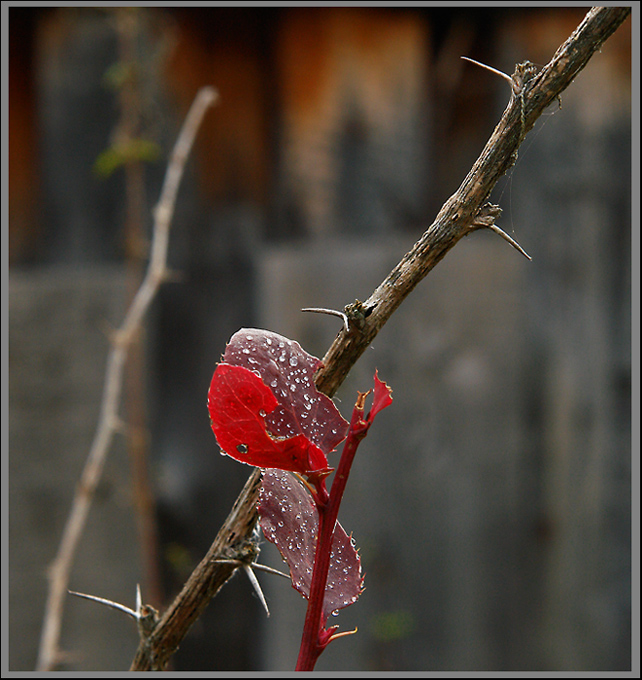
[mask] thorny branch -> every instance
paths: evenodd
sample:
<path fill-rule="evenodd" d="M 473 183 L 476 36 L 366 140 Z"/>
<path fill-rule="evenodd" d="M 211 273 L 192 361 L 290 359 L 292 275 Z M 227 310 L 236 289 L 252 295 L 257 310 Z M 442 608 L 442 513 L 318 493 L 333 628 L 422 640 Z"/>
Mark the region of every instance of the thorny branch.
<path fill-rule="evenodd" d="M 591 9 L 576 30 L 558 50 L 550 62 L 538 74 L 529 62 L 518 65 L 513 75 L 510 101 L 500 121 L 481 154 L 458 190 L 443 206 L 434 222 L 365 303 L 355 302 L 345 308 L 347 321 L 323 359 L 323 366 L 316 375 L 317 388 L 329 396 L 334 394 L 358 359 L 396 309 L 410 292 L 462 237 L 480 228 L 488 228 L 499 232 L 495 220 L 501 211 L 496 205 L 484 204 L 497 182 L 515 162 L 519 146 L 545 108 L 566 88 L 606 40 L 630 14 L 630 8 L 601 7 Z M 162 670 L 200 613 L 222 585 L 232 576 L 236 567 L 230 563 L 214 562 L 217 558 L 233 555 L 252 542 L 251 537 L 256 525 L 260 470 L 254 469 L 213 545 L 150 636 L 142 639 L 130 670 Z M 244 533 L 230 530 L 230 526 L 246 528 Z"/>
<path fill-rule="evenodd" d="M 346 377 L 349 371 L 402 301 L 461 238 L 480 227 L 480 211 L 491 211 L 492 207 L 484 204 L 497 182 L 515 163 L 519 146 L 545 108 L 562 93 L 606 40 L 630 14 L 630 8 L 598 7 L 590 10 L 576 30 L 557 51 L 549 63 L 538 72 L 528 62 L 518 65 L 512 77 L 513 85 L 510 101 L 499 122 L 479 157 L 457 191 L 444 204 L 433 223 L 413 247 L 365 302 L 349 308 L 364 322 L 359 333 L 340 332 L 323 359 L 324 366 L 316 376 L 318 390 L 332 396 Z"/>
<path fill-rule="evenodd" d="M 484 203 L 497 182 L 515 162 L 519 146 L 547 105 L 561 94 L 606 40 L 630 14 L 630 8 L 599 7 L 591 9 L 576 30 L 558 50 L 550 62 L 539 72 L 528 62 L 518 65 L 513 75 L 510 101 L 489 141 L 456 193 L 446 201 L 433 223 L 365 303 L 357 301 L 344 309 L 348 320 L 323 359 L 324 366 L 316 376 L 317 388 L 329 396 L 334 394 L 352 367 L 403 300 L 460 239 L 476 229 L 489 228 L 499 234 L 495 219 L 500 214 L 499 207 Z M 232 575 L 248 551 L 253 555 L 258 548 L 253 539 L 257 516 L 256 506 L 261 472 L 255 468 L 209 551 L 151 633 L 142 637 L 130 670 L 162 670 L 208 602 Z"/>
<path fill-rule="evenodd" d="M 118 411 L 123 381 L 123 369 L 129 349 L 141 325 L 144 316 L 161 284 L 168 277 L 166 264 L 170 226 L 178 190 L 187 158 L 205 113 L 218 97 L 214 88 L 206 87 L 199 91 L 186 118 L 170 159 L 160 198 L 154 213 L 153 237 L 150 260 L 146 275 L 128 311 L 121 327 L 112 336 L 112 346 L 108 358 L 101 410 L 96 433 L 78 485 L 56 557 L 49 569 L 49 591 L 46 605 L 37 666 L 38 671 L 54 670 L 59 656 L 59 641 L 64 604 L 71 567 L 102 472 L 113 436 L 119 426 Z"/>
<path fill-rule="evenodd" d="M 508 240 L 513 241 L 494 223 L 501 210 L 485 202 L 500 177 L 514 164 L 520 144 L 548 104 L 558 97 L 606 40 L 630 14 L 630 8 L 601 8 L 591 9 L 576 30 L 558 50 L 551 61 L 538 74 L 529 63 L 518 65 L 513 76 L 510 102 L 482 153 L 458 190 L 443 206 L 434 222 L 365 303 L 356 302 L 346 307 L 343 328 L 326 354 L 316 379 L 318 389 L 330 396 L 334 394 L 360 356 L 392 314 L 410 292 L 462 237 L 480 228 L 489 228 Z M 213 545 L 150 636 L 142 639 L 130 670 L 162 670 L 200 613 L 218 590 L 235 572 L 234 562 L 215 562 L 222 557 L 236 555 L 251 543 L 257 517 L 256 503 L 261 472 L 255 468 Z M 514 241 L 513 246 L 523 252 Z"/>

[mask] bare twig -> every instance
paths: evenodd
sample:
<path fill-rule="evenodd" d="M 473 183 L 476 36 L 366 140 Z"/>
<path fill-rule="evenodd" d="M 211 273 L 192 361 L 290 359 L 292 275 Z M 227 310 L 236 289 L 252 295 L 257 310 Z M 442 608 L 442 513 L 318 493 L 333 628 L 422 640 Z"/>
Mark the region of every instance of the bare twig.
<path fill-rule="evenodd" d="M 197 131 L 206 112 L 218 97 L 215 89 L 207 87 L 199 92 L 188 114 L 170 158 L 159 202 L 155 210 L 151 256 L 146 275 L 128 311 L 121 327 L 113 335 L 112 344 L 107 363 L 106 376 L 98 426 L 77 490 L 56 557 L 49 570 L 49 588 L 37 665 L 38 671 L 53 670 L 59 655 L 59 642 L 64 601 L 72 563 L 84 528 L 95 490 L 102 473 L 111 441 L 119 422 L 118 414 L 123 378 L 123 368 L 129 347 L 141 325 L 144 316 L 166 274 L 166 261 L 170 223 L 183 170 Z"/>

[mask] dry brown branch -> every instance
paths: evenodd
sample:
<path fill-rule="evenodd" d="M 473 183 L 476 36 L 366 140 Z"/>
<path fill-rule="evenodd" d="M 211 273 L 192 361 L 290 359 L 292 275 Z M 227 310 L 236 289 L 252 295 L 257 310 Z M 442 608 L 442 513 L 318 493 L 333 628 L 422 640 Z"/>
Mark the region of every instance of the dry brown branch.
<path fill-rule="evenodd" d="M 37 671 L 54 670 L 59 656 L 59 641 L 64 604 L 71 567 L 106 459 L 113 436 L 119 425 L 118 411 L 123 381 L 123 369 L 129 348 L 141 326 L 143 318 L 159 287 L 167 275 L 166 265 L 170 224 L 185 164 L 204 115 L 217 98 L 214 88 L 203 88 L 197 95 L 184 123 L 169 162 L 160 198 L 154 213 L 153 237 L 150 260 L 145 277 L 126 315 L 122 326 L 113 334 L 112 345 L 108 358 L 101 408 L 97 430 L 76 491 L 57 554 L 49 570 L 49 591 L 46 605 L 37 666 Z"/>
<path fill-rule="evenodd" d="M 456 193 L 446 201 L 433 223 L 413 247 L 365 302 L 351 305 L 347 311 L 363 324 L 359 333 L 341 331 L 323 359 L 324 366 L 316 377 L 319 390 L 333 396 L 349 371 L 402 301 L 460 239 L 478 228 L 489 227 L 491 223 L 480 224 L 483 214 L 491 211 L 491 207 L 483 205 L 498 181 L 515 163 L 519 146 L 546 107 L 562 93 L 605 41 L 630 14 L 630 8 L 600 7 L 591 9 L 576 30 L 557 51 L 549 63 L 538 72 L 528 63 L 518 65 L 512 77 L 513 87 L 509 104 L 482 152 Z"/>
<path fill-rule="evenodd" d="M 257 504 L 260 485 L 260 471 L 255 469 L 246 483 L 231 512 L 206 555 L 193 572 L 180 593 L 164 614 L 153 632 L 141 640 L 130 670 L 134 671 L 149 670 L 163 670 L 191 626 L 196 621 L 211 599 L 234 573 L 241 563 L 251 563 L 258 553 L 258 546 L 252 538 L 258 517 Z"/>
<path fill-rule="evenodd" d="M 317 388 L 331 397 L 381 328 L 409 293 L 462 237 L 480 228 L 493 228 L 500 209 L 484 203 L 497 182 L 515 162 L 519 146 L 545 108 L 568 86 L 594 53 L 630 14 L 630 8 L 592 8 L 576 30 L 558 50 L 548 65 L 538 72 L 528 63 L 518 65 L 512 77 L 511 99 L 499 123 L 478 159 L 458 190 L 443 206 L 434 222 L 365 303 L 356 302 L 346 307 L 349 327 L 342 329 L 323 359 L 324 366 L 316 376 Z M 142 639 L 130 670 L 162 670 L 202 610 L 237 568 L 233 563 L 214 561 L 221 558 L 234 558 L 253 544 L 251 538 L 256 522 L 256 504 L 260 475 L 259 470 L 254 470 L 214 543 L 151 635 Z"/>

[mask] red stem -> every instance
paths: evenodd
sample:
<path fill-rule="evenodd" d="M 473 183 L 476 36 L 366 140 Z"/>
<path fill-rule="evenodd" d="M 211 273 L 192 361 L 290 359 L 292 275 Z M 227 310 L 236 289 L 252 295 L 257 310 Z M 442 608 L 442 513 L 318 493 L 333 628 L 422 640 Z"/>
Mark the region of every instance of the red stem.
<path fill-rule="evenodd" d="M 365 437 L 370 423 L 363 420 L 363 407 L 366 394 L 360 394 L 353 412 L 348 434 L 331 488 L 327 503 L 320 499 L 320 493 L 315 497 L 319 514 L 319 525 L 312 580 L 299 655 L 295 671 L 312 671 L 317 659 L 332 639 L 331 630 L 325 631 L 324 627 L 327 619 L 323 616 L 323 605 L 331 554 L 333 536 L 340 505 L 354 457 L 360 441 Z"/>

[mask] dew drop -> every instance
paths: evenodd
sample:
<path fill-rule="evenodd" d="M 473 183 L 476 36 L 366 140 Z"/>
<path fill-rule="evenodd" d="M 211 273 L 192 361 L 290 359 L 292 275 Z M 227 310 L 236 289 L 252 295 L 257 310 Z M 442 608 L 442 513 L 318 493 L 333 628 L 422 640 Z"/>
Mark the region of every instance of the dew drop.
<path fill-rule="evenodd" d="M 259 416 L 264 417 L 266 416 L 266 412 L 262 409 L 260 410 L 259 411 Z"/>
<path fill-rule="evenodd" d="M 268 345 L 272 345 L 272 340 L 270 338 L 266 338 L 266 344 Z"/>
<path fill-rule="evenodd" d="M 289 360 L 290 365 L 294 367 L 298 365 L 298 360 L 296 356 L 291 356 Z"/>
<path fill-rule="evenodd" d="M 248 449 L 247 445 L 243 444 L 240 444 L 236 446 L 238 452 L 242 454 L 246 454 L 248 450 Z"/>
<path fill-rule="evenodd" d="M 276 378 L 274 378 L 271 382 L 270 384 L 272 388 L 275 388 L 277 386 L 278 382 Z"/>
<path fill-rule="evenodd" d="M 250 354 L 250 350 L 248 348 L 244 348 L 242 351 L 242 353 L 248 355 Z"/>
<path fill-rule="evenodd" d="M 246 339 L 249 341 L 252 341 L 253 340 L 253 336 L 249 335 L 246 335 Z"/>
<path fill-rule="evenodd" d="M 296 390 L 296 386 L 295 384 L 291 384 L 290 386 L 290 390 L 291 392 L 295 392 Z"/>

